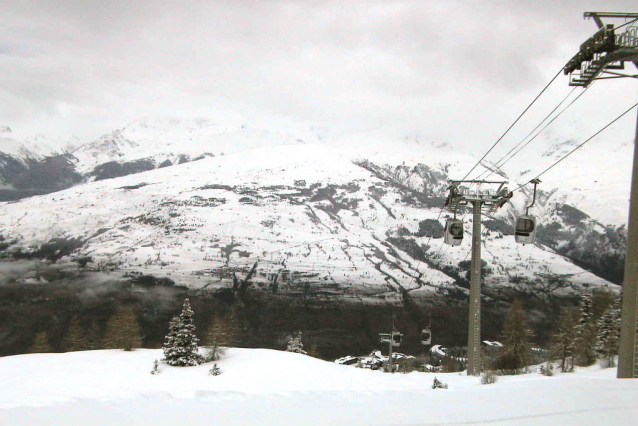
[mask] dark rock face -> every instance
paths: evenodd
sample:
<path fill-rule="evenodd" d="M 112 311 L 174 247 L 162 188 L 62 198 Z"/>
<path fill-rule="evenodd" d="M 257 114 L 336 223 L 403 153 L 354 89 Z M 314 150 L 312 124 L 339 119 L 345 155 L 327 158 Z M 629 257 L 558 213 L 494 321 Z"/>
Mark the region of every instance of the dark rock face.
<path fill-rule="evenodd" d="M 75 169 L 74 158 L 71 154 L 65 154 L 49 157 L 39 160 L 29 158 L 22 160 L 0 152 L 0 176 L 4 184 L 0 189 L 0 201 L 11 201 L 35 195 L 45 194 L 65 189 L 82 182 L 83 178 Z"/>
<path fill-rule="evenodd" d="M 149 159 L 142 159 L 133 161 L 121 163 L 119 162 L 113 161 L 102 164 L 96 167 L 90 175 L 95 177 L 96 181 L 115 178 L 128 175 L 142 172 L 152 170 L 156 168 L 154 162 Z"/>
<path fill-rule="evenodd" d="M 568 257 L 576 264 L 616 284 L 621 284 L 623 280 L 626 245 L 626 226 L 615 227 L 602 225 L 591 218 L 586 214 L 573 206 L 562 204 L 554 206 L 557 220 L 552 222 L 538 225 L 538 241 L 554 249 L 559 253 Z"/>

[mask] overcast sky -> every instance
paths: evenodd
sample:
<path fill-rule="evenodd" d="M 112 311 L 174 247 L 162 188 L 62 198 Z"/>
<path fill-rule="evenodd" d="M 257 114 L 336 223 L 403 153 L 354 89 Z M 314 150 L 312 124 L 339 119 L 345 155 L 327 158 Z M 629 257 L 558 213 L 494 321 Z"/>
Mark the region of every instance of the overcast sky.
<path fill-rule="evenodd" d="M 479 133 L 489 139 L 498 136 L 577 50 L 579 45 L 597 29 L 593 21 L 583 19 L 584 10 L 638 12 L 635 0 L 590 2 L 562 0 L 504 1 L 345 0 L 341 1 L 297 0 L 123 1 L 95 0 L 37 1 L 6 0 L 0 2 L 0 125 L 8 125 L 21 133 L 74 134 L 90 140 L 144 116 L 223 117 L 229 112 L 249 119 L 275 117 L 326 124 L 349 131 L 392 127 L 401 132 L 418 132 L 453 141 Z M 613 80 L 591 97 L 589 111 L 606 110 L 611 118 L 638 99 L 638 84 Z M 564 76 L 548 95 L 554 102 L 570 90 Z"/>

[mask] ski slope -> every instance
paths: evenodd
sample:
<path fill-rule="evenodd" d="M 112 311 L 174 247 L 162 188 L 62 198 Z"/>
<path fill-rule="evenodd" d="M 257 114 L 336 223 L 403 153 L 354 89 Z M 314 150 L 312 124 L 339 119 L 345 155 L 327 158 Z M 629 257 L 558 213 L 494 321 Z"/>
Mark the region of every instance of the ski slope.
<path fill-rule="evenodd" d="M 160 375 L 150 375 L 153 361 L 163 356 L 161 350 L 142 349 L 132 352 L 108 350 L 54 354 L 34 354 L 0 358 L 0 425 L 113 425 L 117 424 L 188 425 L 439 425 L 447 424 L 550 425 L 634 425 L 638 416 L 635 400 L 638 390 L 638 380 L 615 380 L 615 369 L 585 368 L 571 374 L 557 374 L 549 378 L 536 373 L 510 377 L 500 377 L 496 384 L 481 386 L 479 378 L 466 376 L 462 373 L 431 373 L 389 374 L 330 363 L 299 354 L 263 349 L 229 349 L 219 363 L 223 374 L 209 377 L 210 364 L 183 368 L 160 365 Z M 449 389 L 430 389 L 435 376 L 449 385 Z"/>

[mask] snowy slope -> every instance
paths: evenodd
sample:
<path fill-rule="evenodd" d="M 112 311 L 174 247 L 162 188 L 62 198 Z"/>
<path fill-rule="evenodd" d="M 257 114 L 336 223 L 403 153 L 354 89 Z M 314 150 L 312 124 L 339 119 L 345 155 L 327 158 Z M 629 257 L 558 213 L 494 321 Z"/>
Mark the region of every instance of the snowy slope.
<path fill-rule="evenodd" d="M 429 373 L 391 374 L 339 365 L 292 353 L 260 349 L 229 349 L 226 356 L 219 361 L 222 372 L 220 376 L 208 376 L 209 364 L 184 368 L 161 365 L 159 375 L 150 375 L 153 361 L 162 357 L 161 350 L 141 350 L 130 352 L 114 350 L 13 356 L 0 358 L 0 423 L 7 425 L 89 424 L 96 425 L 137 424 L 171 425 L 175 424 L 258 425 L 424 425 L 447 424 L 568 425 L 633 425 L 638 414 L 634 401 L 638 386 L 636 380 L 615 380 L 615 369 L 602 370 L 595 366 L 569 374 L 558 374 L 549 378 L 536 373 L 521 376 L 501 377 L 496 384 L 481 386 L 479 378 L 466 376 L 462 373 Z M 449 385 L 449 389 L 430 389 L 434 376 Z"/>
<path fill-rule="evenodd" d="M 62 261 L 89 256 L 94 268 L 132 274 L 141 273 L 170 278 L 179 284 L 197 288 L 217 288 L 231 285 L 233 271 L 243 276 L 257 262 L 255 282 L 272 291 L 292 292 L 308 291 L 307 282 L 313 292 L 355 300 L 397 300 L 402 288 L 416 295 L 446 295 L 448 290 L 457 286 L 455 274 L 441 269 L 468 258 L 469 238 L 459 247 L 441 251 L 441 239 L 417 235 L 420 221 L 439 218 L 448 177 L 469 169 L 475 160 L 448 147 L 413 141 L 395 142 L 390 152 L 384 140 L 373 140 L 366 144 L 300 143 L 247 150 L 129 176 L 77 186 L 64 191 L 1 205 L 0 222 L 4 238 L 14 243 L 8 250 L 31 251 L 56 239 L 82 239 L 82 247 Z M 492 287 L 516 286 L 529 290 L 530 281 L 536 290 L 560 295 L 581 293 L 585 287 L 610 285 L 606 281 L 578 267 L 549 248 L 515 245 L 512 236 L 504 236 L 499 232 L 486 232 L 484 254 L 491 272 L 485 280 Z M 367 166 L 373 162 L 405 165 L 391 169 L 392 177 L 402 185 L 397 186 Z M 543 276 L 563 276 L 560 286 L 545 288 Z M 430 194 L 426 200 L 419 198 L 422 192 Z M 421 161 L 430 165 L 416 167 Z"/>
<path fill-rule="evenodd" d="M 69 140 L 59 138 L 47 137 L 43 135 L 26 136 L 15 134 L 8 126 L 0 126 L 0 153 L 23 159 L 29 158 L 32 159 L 41 159 L 47 156 L 51 156 L 63 154 L 71 150 L 79 144 L 79 140 L 72 138 Z"/>
<path fill-rule="evenodd" d="M 97 166 L 111 161 L 128 162 L 143 159 L 152 159 L 157 165 L 167 160 L 174 164 L 199 157 L 203 155 L 214 156 L 259 148 L 318 141 L 321 137 L 321 132 L 314 131 L 310 128 L 304 129 L 280 128 L 269 130 L 253 127 L 235 120 L 218 122 L 205 119 L 145 119 L 134 122 L 123 128 L 104 135 L 94 142 L 85 145 L 72 152 L 78 160 L 78 171 L 82 173 L 90 172 Z"/>

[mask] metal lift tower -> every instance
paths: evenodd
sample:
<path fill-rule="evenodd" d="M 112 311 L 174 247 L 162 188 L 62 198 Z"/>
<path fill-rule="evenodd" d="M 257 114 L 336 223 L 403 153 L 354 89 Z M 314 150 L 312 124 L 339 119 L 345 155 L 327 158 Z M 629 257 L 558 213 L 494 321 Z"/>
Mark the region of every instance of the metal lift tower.
<path fill-rule="evenodd" d="M 582 44 L 579 51 L 564 67 L 564 74 L 570 74 L 569 85 L 587 87 L 595 80 L 622 78 L 638 78 L 638 74 L 628 74 L 624 72 L 626 64 L 633 63 L 638 69 L 638 13 L 592 12 L 586 12 L 583 17 L 594 19 L 599 29 L 596 33 Z M 626 253 L 624 274 L 621 329 L 617 378 L 638 378 L 638 334 L 638 299 L 637 295 L 638 285 L 638 149 L 634 145 L 634 156 Z M 616 27 L 612 24 L 604 24 L 602 18 L 622 19 L 628 22 Z M 637 121 L 635 145 L 638 145 L 638 123 Z M 624 28 L 621 33 L 616 32 L 622 27 Z"/>
<path fill-rule="evenodd" d="M 481 283 L 481 212 L 491 214 L 501 207 L 512 197 L 512 193 L 504 186 L 506 182 L 482 181 L 468 180 L 470 181 L 451 181 L 450 193 L 446 202 L 446 207 L 455 213 L 458 208 L 472 204 L 473 210 L 473 220 L 470 287 L 468 343 L 468 354 L 467 375 L 480 376 L 481 363 L 480 359 L 481 325 L 481 301 L 480 297 Z M 491 187 L 488 189 L 481 189 L 485 186 Z"/>

